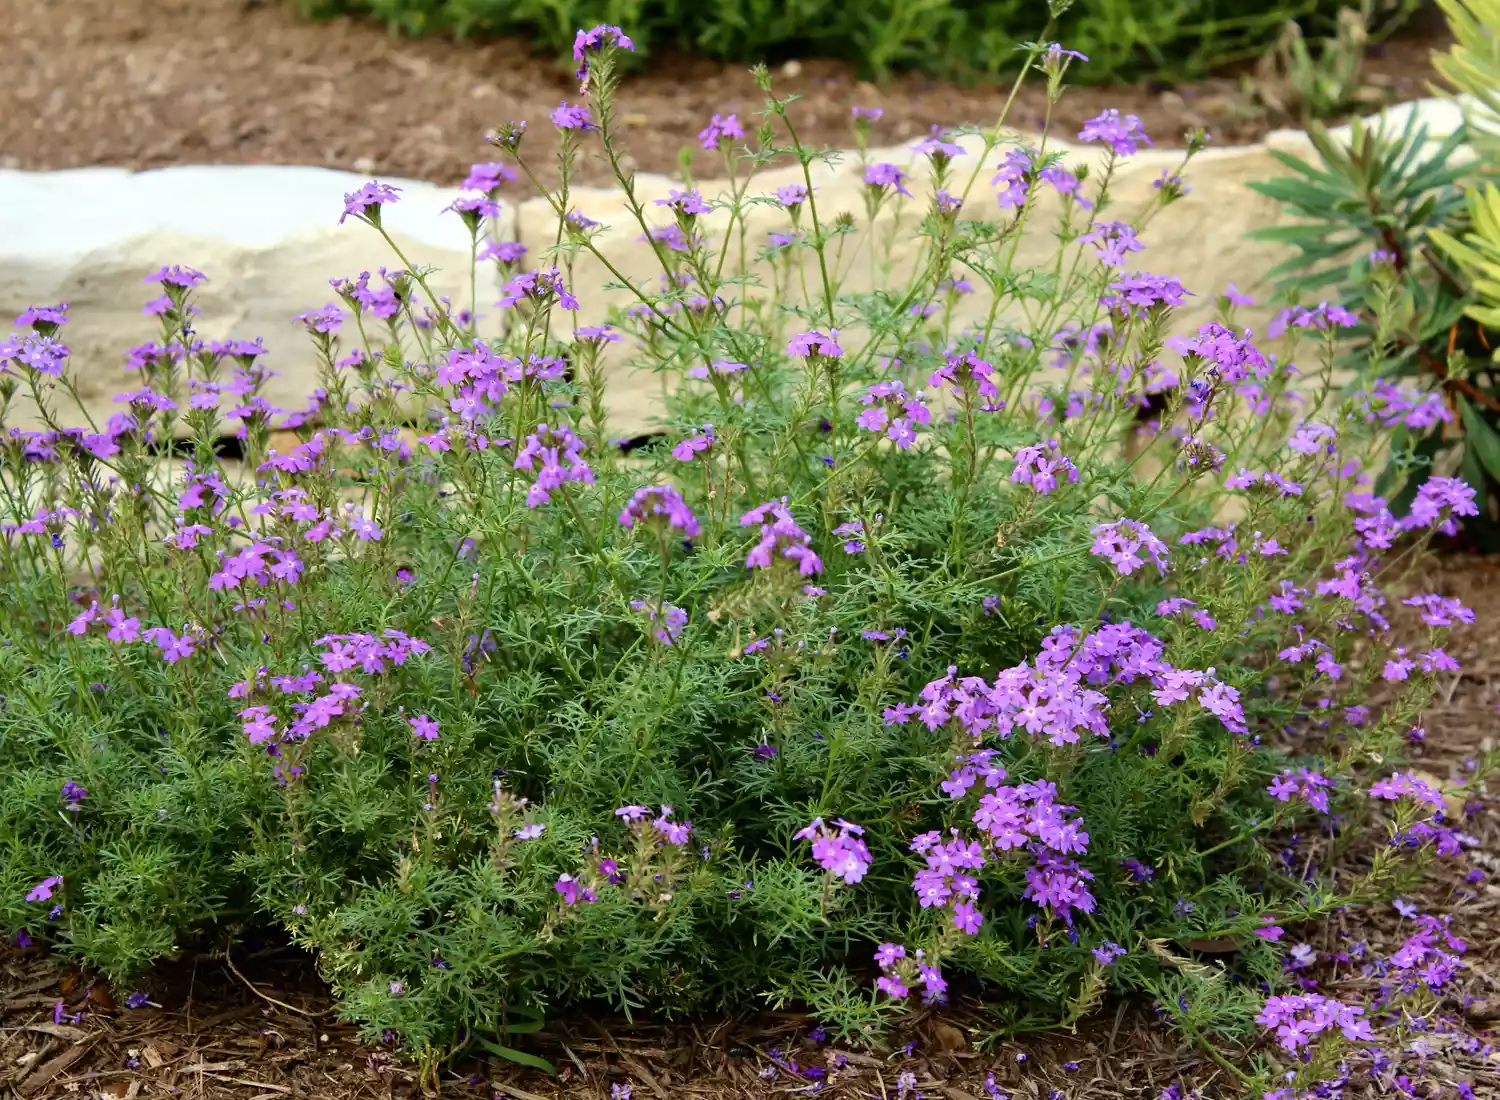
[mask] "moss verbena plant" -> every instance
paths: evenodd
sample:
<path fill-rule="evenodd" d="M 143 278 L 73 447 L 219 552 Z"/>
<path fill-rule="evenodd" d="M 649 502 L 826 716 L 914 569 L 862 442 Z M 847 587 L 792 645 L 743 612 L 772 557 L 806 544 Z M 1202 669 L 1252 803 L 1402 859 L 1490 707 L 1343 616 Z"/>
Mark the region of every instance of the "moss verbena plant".
<path fill-rule="evenodd" d="M 800 144 L 788 102 L 771 95 L 754 141 L 735 116 L 714 116 L 700 139 L 723 158 L 729 184 L 643 198 L 623 159 L 614 101 L 624 34 L 602 26 L 576 43 L 584 101 L 553 113 L 563 184 L 545 192 L 558 220 L 543 256 L 492 236 L 501 188 L 532 166 L 527 126 L 508 123 L 452 208 L 506 286 L 490 317 L 435 295 L 428 273 L 397 249 L 395 270 L 332 280 L 338 301 L 301 316 L 321 364 L 321 386 L 299 412 L 271 407 L 261 343 L 199 338 L 192 292 L 206 276 L 176 265 L 155 274 L 160 337 L 129 352 L 139 383 L 103 425 L 89 420 L 64 345 L 67 306 L 29 308 L 3 352 L 6 431 L 0 672 L 0 923 L 122 982 L 193 943 L 271 921 L 312 951 L 350 1018 L 434 1068 L 450 1052 L 584 1000 L 669 1014 L 798 1001 L 844 1032 L 872 1034 L 910 1002 L 981 992 L 1006 1028 L 1076 1022 L 1109 992 L 1147 990 L 1184 1009 L 1184 1029 L 1246 1037 L 1282 962 L 1273 929 L 1387 894 L 1429 855 L 1463 848 L 1430 784 L 1391 768 L 1432 691 L 1457 668 L 1442 640 L 1470 612 L 1429 592 L 1413 594 L 1432 636 L 1410 652 L 1393 646 L 1383 609 L 1431 536 L 1474 508 L 1462 481 L 1431 478 L 1402 522 L 1368 488 L 1395 421 L 1435 399 L 1413 391 L 1399 416 L 1378 392 L 1339 399 L 1329 379 L 1351 313 L 1325 305 L 1293 317 L 1279 358 L 1235 326 L 1233 288 L 1195 334 L 1172 334 L 1188 292 L 1173 278 L 1134 270 L 1142 230 L 1189 190 L 1168 170 L 1143 209 L 1116 212 L 1115 175 L 1149 140 L 1136 118 L 1106 111 L 1078 135 L 1100 151 L 1095 169 L 995 128 L 926 138 L 906 168 L 868 152 L 879 111 L 856 111 L 860 212 L 829 210 L 830 155 Z M 659 375 L 663 439 L 624 448 L 604 410 L 629 368 Z M 573 206 L 568 183 L 579 156 L 604 156 L 622 188 L 625 249 Z M 380 234 L 397 189 L 374 181 L 344 198 L 350 230 Z M 1239 943 L 1238 984 L 1184 962 L 1177 944 L 1219 937 Z M 574 283 L 602 267 L 612 323 L 577 325 Z M 1055 101 L 1078 55 L 1053 44 L 1028 54 Z M 1057 236 L 1055 255 L 1033 268 L 1016 261 L 1020 239 L 1038 221 Z M 1388 840 L 1353 867 L 1339 853 L 1371 828 Z M 216 451 L 232 433 L 243 459 Z"/>

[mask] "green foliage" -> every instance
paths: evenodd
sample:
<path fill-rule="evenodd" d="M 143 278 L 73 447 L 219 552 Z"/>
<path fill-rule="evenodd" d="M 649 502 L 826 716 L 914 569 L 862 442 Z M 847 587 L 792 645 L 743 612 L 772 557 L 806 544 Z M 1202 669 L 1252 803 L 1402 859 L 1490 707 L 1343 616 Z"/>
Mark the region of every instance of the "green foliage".
<path fill-rule="evenodd" d="M 1093 173 L 993 132 L 968 136 L 964 159 L 942 140 L 909 165 L 861 165 L 860 214 L 831 211 L 782 99 L 769 98 L 764 142 L 719 145 L 735 183 L 724 194 L 639 197 L 615 126 L 616 48 L 590 55 L 590 121 L 558 130 L 555 244 L 525 272 L 480 198 L 455 208 L 506 289 L 490 316 L 442 298 L 381 225 L 395 192 L 374 183 L 344 197 L 351 230 L 381 234 L 401 268 L 336 281 L 337 304 L 304 315 L 323 387 L 301 413 L 270 407 L 259 345 L 198 339 L 193 271 L 162 269 L 159 340 L 130 350 L 140 384 L 101 430 L 85 428 L 65 359 L 66 307 L 28 309 L 0 353 L 0 490 L 0 926 L 126 981 L 198 939 L 269 924 L 308 948 L 367 1037 L 397 1040 L 424 1068 L 469 1045 L 531 1065 L 523 1044 L 544 1014 L 584 1002 L 667 1015 L 797 1001 L 846 1033 L 874 1034 L 918 993 L 940 1001 L 948 981 L 997 996 L 998 1027 L 1070 1025 L 1112 992 L 1181 997 L 1188 1032 L 1244 1038 L 1250 995 L 1168 945 L 1233 936 L 1243 977 L 1279 974 L 1279 947 L 1255 933 L 1385 895 L 1430 840 L 1460 841 L 1398 790 L 1392 815 L 1371 799 L 1372 766 L 1396 759 L 1448 659 L 1440 647 L 1455 611 L 1438 602 L 1428 652 L 1393 651 L 1380 585 L 1401 583 L 1433 531 L 1473 508 L 1471 488 L 1434 477 L 1405 524 L 1365 497 L 1359 471 L 1433 396 L 1408 387 L 1397 415 L 1372 415 L 1389 391 L 1334 391 L 1343 317 L 1325 307 L 1293 321 L 1278 360 L 1254 347 L 1223 298 L 1216 322 L 1168 344 L 1186 291 L 1171 278 L 1120 270 L 1139 230 L 1184 194 L 1170 178 L 1141 209 L 1120 210 L 1110 188 L 1139 120 L 1119 120 Z M 661 384 L 657 445 L 621 447 L 606 412 L 609 385 L 653 374 Z M 569 183 L 583 154 L 604 157 L 622 189 L 615 228 L 572 217 Z M 614 327 L 578 326 L 571 294 L 591 273 Z M 1336 864 L 1352 829 L 1388 832 L 1358 874 Z M 1015 262 L 1025 232 L 1049 233 L 1056 251 L 1032 268 Z M 495 141 L 533 179 L 531 148 L 514 128 Z M 977 185 L 998 157 L 1008 178 L 998 204 Z M 1041 61 L 1055 96 L 1067 61 Z M 217 453 L 233 433 L 244 461 Z"/>
<path fill-rule="evenodd" d="M 1474 146 L 1478 152 L 1481 170 L 1491 172 L 1500 161 L 1500 90 L 1500 4 L 1493 0 L 1438 0 L 1438 5 L 1444 13 L 1454 40 L 1449 49 L 1434 56 L 1435 67 L 1450 89 L 1469 97 L 1466 113 Z"/>
<path fill-rule="evenodd" d="M 1499 483 L 1484 462 L 1499 405 L 1495 379 L 1485 366 L 1487 338 L 1479 326 L 1464 320 L 1475 316 L 1468 281 L 1435 244 L 1466 238 L 1471 215 L 1462 184 L 1474 170 L 1466 148 L 1470 131 L 1463 126 L 1442 141 L 1432 140 L 1413 112 L 1403 127 L 1355 123 L 1345 143 L 1315 123 L 1308 132 L 1319 158 L 1315 164 L 1279 151 L 1273 155 L 1293 174 L 1250 186 L 1285 205 L 1298 219 L 1293 224 L 1254 231 L 1252 237 L 1288 245 L 1295 253 L 1270 273 L 1284 298 L 1292 302 L 1329 297 L 1378 320 L 1362 324 L 1344 362 L 1350 365 L 1375 361 L 1380 377 L 1441 387 L 1445 405 L 1430 417 L 1408 422 L 1393 437 L 1389 463 L 1378 489 L 1392 494 L 1399 512 L 1431 468 L 1460 469 L 1488 500 Z M 1468 524 L 1474 536 L 1492 543 L 1494 515 L 1487 507 Z M 1294 304 L 1275 323 L 1280 327 L 1300 310 Z"/>
<path fill-rule="evenodd" d="M 403 34 L 517 34 L 530 37 L 540 48 L 561 53 L 571 50 L 575 28 L 602 23 L 627 27 L 644 56 L 655 48 L 674 48 L 747 64 L 790 56 L 829 56 L 851 60 L 873 74 L 914 67 L 942 76 L 991 76 L 1018 70 L 1024 44 L 1037 37 L 1048 17 L 1043 0 L 873 0 L 855 5 L 832 0 L 716 0 L 699 5 L 667 0 L 295 0 L 305 14 L 316 17 L 345 12 L 368 14 Z M 1309 35 L 1333 35 L 1343 0 L 1073 0 L 1056 24 L 1055 36 L 1092 59 L 1078 74 L 1085 81 L 1101 83 L 1147 77 L 1165 80 L 1196 78 L 1217 65 L 1262 55 L 1288 20 L 1298 20 Z M 1382 26 L 1408 14 L 1404 3 Z"/>

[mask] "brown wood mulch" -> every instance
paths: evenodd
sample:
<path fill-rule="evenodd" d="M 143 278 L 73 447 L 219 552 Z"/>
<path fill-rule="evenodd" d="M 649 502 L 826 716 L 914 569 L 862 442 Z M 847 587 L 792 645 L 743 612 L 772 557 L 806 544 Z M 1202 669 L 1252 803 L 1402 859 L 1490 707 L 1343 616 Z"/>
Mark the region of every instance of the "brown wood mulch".
<path fill-rule="evenodd" d="M 444 38 L 402 41 L 371 21 L 303 22 L 280 0 L 0 0 L 5 46 L 0 72 L 0 167 L 36 170 L 112 165 L 141 169 L 177 164 L 300 164 L 457 184 L 475 160 L 495 159 L 482 135 L 510 119 L 530 120 L 534 158 L 546 162 L 547 115 L 561 100 L 578 98 L 567 66 L 515 39 L 458 42 Z M 801 95 L 794 116 L 807 145 L 848 147 L 851 105 L 880 106 L 886 113 L 873 132 L 875 144 L 893 144 L 925 134 L 932 125 L 991 124 L 997 118 L 1009 85 L 961 86 L 907 73 L 878 88 L 862 81 L 847 63 L 807 60 L 777 67 L 777 92 Z M 636 168 L 670 174 L 712 112 L 738 112 L 750 130 L 763 101 L 746 68 L 659 54 L 646 72 L 627 77 L 620 106 Z M 1075 87 L 1053 114 L 1056 133 L 1070 138 L 1084 121 L 1109 106 L 1138 114 L 1156 143 L 1171 146 L 1191 127 L 1206 127 L 1218 143 L 1245 143 L 1288 121 L 1256 107 L 1237 73 L 1173 87 Z M 1369 82 L 1397 102 L 1429 94 L 1430 50 L 1444 35 L 1429 19 L 1371 52 Z M 1046 104 L 1040 86 L 1023 89 L 1009 121 L 1028 130 L 1041 128 Z M 698 151 L 695 172 L 704 177 L 722 173 L 714 157 Z M 585 182 L 603 182 L 603 167 L 590 162 L 582 167 Z"/>

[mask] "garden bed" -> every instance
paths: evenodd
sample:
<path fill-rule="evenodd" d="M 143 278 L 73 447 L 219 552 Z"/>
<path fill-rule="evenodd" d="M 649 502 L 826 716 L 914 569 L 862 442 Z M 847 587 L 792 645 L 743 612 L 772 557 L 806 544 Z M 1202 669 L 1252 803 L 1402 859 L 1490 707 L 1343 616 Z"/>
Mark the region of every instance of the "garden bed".
<path fill-rule="evenodd" d="M 285 4 L 253 0 L 18 0 L 7 19 L 12 47 L 0 76 L 0 167 L 45 170 L 108 164 L 140 169 L 176 164 L 300 164 L 455 185 L 484 153 L 482 134 L 511 118 L 538 121 L 577 90 L 567 67 L 514 39 L 479 42 L 394 39 L 374 21 L 305 22 Z M 881 88 L 859 81 L 848 64 L 810 60 L 779 69 L 778 92 L 804 97 L 797 110 L 805 144 L 847 147 L 851 105 L 880 106 L 886 111 L 873 136 L 878 145 L 922 135 L 930 126 L 993 123 L 1009 90 L 1008 86 L 960 86 L 908 74 Z M 758 112 L 761 98 L 745 68 L 657 54 L 648 73 L 627 78 L 620 100 L 636 165 L 644 171 L 672 173 L 680 151 L 714 111 Z M 1112 106 L 1137 115 L 1158 145 L 1171 145 L 1195 125 L 1209 129 L 1217 144 L 1246 144 L 1291 121 L 1256 108 L 1235 74 L 1174 87 L 1077 87 L 1070 90 L 1052 116 L 1058 132 L 1070 138 L 1085 120 Z M 1443 42 L 1441 33 L 1417 24 L 1371 55 L 1371 80 L 1398 102 L 1428 95 L 1429 51 Z M 1022 90 L 1010 120 L 1024 130 L 1041 129 L 1045 94 L 1037 84 Z M 583 183 L 605 182 L 598 164 L 583 165 Z M 714 175 L 718 162 L 699 153 L 699 171 Z"/>
<path fill-rule="evenodd" d="M 1233 1095 L 1219 1066 L 1164 1027 L 1143 1001 L 1110 1003 L 1069 1034 L 1023 1036 L 975 1049 L 985 1021 L 974 1004 L 917 1016 L 890 1038 L 892 1050 L 881 1052 L 808 1039 L 818 1021 L 788 1012 L 679 1025 L 576 1013 L 549 1022 L 528 1047 L 560 1066 L 556 1079 L 506 1063 L 459 1060 L 443 1078 L 443 1095 L 476 1098 L 592 1100 L 609 1096 L 611 1084 L 631 1084 L 635 1098 L 800 1096 L 816 1081 L 788 1071 L 788 1065 L 824 1066 L 829 1052 L 849 1059 L 821 1096 L 894 1098 L 902 1073 L 912 1073 L 923 1096 L 948 1100 L 982 1100 L 989 1073 L 1008 1095 L 1038 1100 L 1174 1096 L 1202 1087 L 1206 1096 Z M 73 1095 L 110 1098 L 186 1095 L 212 1100 L 270 1100 L 284 1096 L 355 1100 L 421 1095 L 413 1074 L 385 1050 L 361 1046 L 351 1025 L 341 1024 L 309 957 L 283 945 L 266 945 L 226 928 L 236 966 L 226 967 L 213 945 L 198 945 L 175 966 L 162 966 L 145 990 L 150 1002 L 132 1010 L 124 1004 L 133 990 L 109 990 L 33 951 L 0 955 L 0 1086 L 26 1098 Z M 1500 1057 L 1493 1049 L 1500 1009 L 1500 832 L 1492 796 L 1476 793 L 1464 826 L 1479 842 L 1466 859 L 1440 861 L 1410 901 L 1425 913 L 1452 915 L 1454 931 L 1469 942 L 1463 993 L 1444 1000 L 1428 1032 L 1432 1052 L 1412 1079 L 1430 1097 L 1464 1097 L 1454 1086 L 1466 1082 L 1479 1097 L 1500 1095 Z M 1432 589 L 1474 608 L 1477 623 L 1456 636 L 1451 648 L 1465 670 L 1427 712 L 1428 740 L 1412 752 L 1412 767 L 1443 778 L 1462 777 L 1474 758 L 1495 745 L 1500 691 L 1500 560 L 1458 555 L 1436 561 Z M 1393 951 L 1412 928 L 1392 907 L 1382 905 L 1290 932 L 1325 956 L 1365 943 L 1376 955 Z M 1323 990 L 1366 997 L 1374 984 L 1351 967 L 1342 979 L 1322 982 Z M 1466 881 L 1472 869 L 1486 874 L 1483 884 Z"/>

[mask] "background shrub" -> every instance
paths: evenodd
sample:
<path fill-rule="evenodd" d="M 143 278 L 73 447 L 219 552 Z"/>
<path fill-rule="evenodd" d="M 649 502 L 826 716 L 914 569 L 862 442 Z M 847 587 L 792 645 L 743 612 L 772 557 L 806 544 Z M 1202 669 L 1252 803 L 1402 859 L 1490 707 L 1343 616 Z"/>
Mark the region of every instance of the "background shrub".
<path fill-rule="evenodd" d="M 715 0 L 689 4 L 678 0 L 296 0 L 305 14 L 366 13 L 404 34 L 518 34 L 531 38 L 542 50 L 570 51 L 576 27 L 604 23 L 628 27 L 643 56 L 655 47 L 671 47 L 724 60 L 750 63 L 796 56 L 835 57 L 855 62 L 863 72 L 878 74 L 897 68 L 918 68 L 940 76 L 990 76 L 1017 71 L 1022 60 L 1021 45 L 1040 36 L 1048 19 L 1044 0 L 877 0 L 853 4 L 832 0 Z M 1331 35 L 1344 0 L 1073 0 L 1069 6 L 1054 0 L 1053 7 L 1064 10 L 1051 35 L 1092 59 L 1080 78 L 1091 83 L 1150 77 L 1167 80 L 1195 78 L 1215 66 L 1260 55 L 1271 47 L 1286 20 L 1299 20 L 1308 36 Z M 1382 2 L 1377 29 L 1387 28 L 1418 7 L 1418 0 Z"/>

